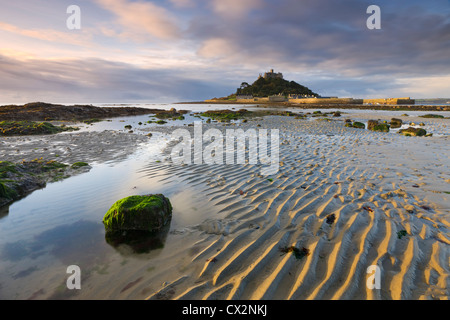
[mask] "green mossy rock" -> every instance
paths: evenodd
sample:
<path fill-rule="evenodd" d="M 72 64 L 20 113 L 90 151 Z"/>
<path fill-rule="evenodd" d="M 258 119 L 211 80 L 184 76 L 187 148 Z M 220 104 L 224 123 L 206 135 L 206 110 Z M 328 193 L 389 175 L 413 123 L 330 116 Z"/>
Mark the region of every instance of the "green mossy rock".
<path fill-rule="evenodd" d="M 78 130 L 78 128 L 63 126 L 55 126 L 48 122 L 21 121 L 0 121 L 0 136 L 28 135 L 38 135 L 55 134 L 60 132 L 67 131 Z"/>
<path fill-rule="evenodd" d="M 76 162 L 72 164 L 71 168 L 74 169 L 78 169 L 82 167 L 89 166 L 89 164 L 85 162 Z"/>
<path fill-rule="evenodd" d="M 402 125 L 402 121 L 401 119 L 393 118 L 392 118 L 390 122 L 391 129 L 392 128 L 400 128 Z"/>
<path fill-rule="evenodd" d="M 365 129 L 365 124 L 360 122 L 353 122 L 352 127 L 361 129 Z"/>
<path fill-rule="evenodd" d="M 423 136 L 427 135 L 427 131 L 424 129 L 420 128 L 408 127 L 408 128 L 400 130 L 399 131 L 398 133 L 407 136 Z"/>
<path fill-rule="evenodd" d="M 380 125 L 379 124 L 377 120 L 368 120 L 368 124 L 367 126 L 368 130 L 373 130 L 373 129 L 376 125 Z"/>
<path fill-rule="evenodd" d="M 378 124 L 374 126 L 373 126 L 371 130 L 374 131 L 385 132 L 389 132 L 390 126 L 388 124 L 384 124 L 384 123 L 382 124 Z"/>
<path fill-rule="evenodd" d="M 18 195 L 17 191 L 11 188 L 4 184 L 5 183 L 0 182 L 0 203 L 4 202 L 8 202 L 18 197 Z M 3 197 L 3 201 L 2 199 Z"/>
<path fill-rule="evenodd" d="M 113 205 L 104 216 L 103 221 L 106 231 L 106 232 L 123 231 L 140 231 L 155 232 L 159 231 L 171 220 L 172 212 L 172 207 L 169 199 L 160 194 L 154 195 L 146 195 L 142 196 L 136 195 L 127 197 L 116 202 Z"/>
<path fill-rule="evenodd" d="M 427 118 L 444 118 L 444 116 L 435 114 L 425 114 L 427 115 L 422 115 L 418 117 Z"/>

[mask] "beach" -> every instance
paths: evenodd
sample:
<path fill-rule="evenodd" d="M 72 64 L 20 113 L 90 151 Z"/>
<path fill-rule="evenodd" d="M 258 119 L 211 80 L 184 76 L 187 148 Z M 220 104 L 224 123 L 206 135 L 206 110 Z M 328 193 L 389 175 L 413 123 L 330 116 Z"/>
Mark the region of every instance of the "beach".
<path fill-rule="evenodd" d="M 445 299 L 450 298 L 450 182 L 449 157 L 450 119 L 422 118 L 415 115 L 403 116 L 387 111 L 380 113 L 367 110 L 363 112 L 343 113 L 341 117 L 298 119 L 292 116 L 268 116 L 252 118 L 247 121 L 202 123 L 204 133 L 208 129 L 279 130 L 278 171 L 269 175 L 261 174 L 262 164 L 190 164 L 178 165 L 173 163 L 170 156 L 174 142 L 170 135 L 177 128 L 193 132 L 194 128 L 184 123 L 170 122 L 162 126 L 133 127 L 133 131 L 115 130 L 83 130 L 46 136 L 22 136 L 1 138 L 1 159 L 14 162 L 42 157 L 63 162 L 85 161 L 93 167 L 91 171 L 47 187 L 12 205 L 6 213 L 0 212 L 0 299 L 7 299 L 209 299 L 291 300 L 350 299 L 388 300 Z M 101 218 L 113 202 L 124 195 L 166 193 L 173 204 L 173 218 L 163 247 L 140 255 L 125 247 L 113 248 L 105 243 Z M 370 119 L 389 120 L 394 117 L 402 119 L 404 123 L 422 123 L 431 137 L 410 137 L 391 132 L 381 132 L 345 127 L 345 118 L 365 122 Z M 65 288 L 66 266 L 77 263 L 83 271 L 81 290 L 71 291 Z M 39 216 L 39 198 L 53 197 L 51 191 L 61 207 L 63 202 L 74 209 Z M 376 266 L 380 276 L 378 289 L 367 286 L 370 266 Z M 37 220 L 42 220 L 38 228 L 26 236 Z M 60 235 L 62 246 L 53 243 Z"/>

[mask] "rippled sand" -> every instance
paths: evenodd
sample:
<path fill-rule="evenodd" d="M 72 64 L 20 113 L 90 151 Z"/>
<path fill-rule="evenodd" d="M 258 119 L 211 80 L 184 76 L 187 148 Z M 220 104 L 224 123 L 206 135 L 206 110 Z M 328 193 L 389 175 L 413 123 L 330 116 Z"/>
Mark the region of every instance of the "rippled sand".
<path fill-rule="evenodd" d="M 268 117 L 265 121 L 259 121 L 263 128 L 280 128 L 280 171 L 275 175 L 263 178 L 259 173 L 260 167 L 256 165 L 175 166 L 165 165 L 154 167 L 155 174 L 164 170 L 164 183 L 172 183 L 180 179 L 185 181 L 215 207 L 208 218 L 200 224 L 174 230 L 181 235 L 195 234 L 199 236 L 198 242 L 185 247 L 180 242 L 176 257 L 167 258 L 167 265 L 177 264 L 170 281 L 148 296 L 149 299 L 432 299 L 449 299 L 450 210 L 448 205 L 450 197 L 449 145 L 448 136 L 436 138 L 408 137 L 343 127 L 342 122 L 324 122 L 295 120 L 287 118 Z M 381 289 L 368 289 L 366 283 L 369 275 L 366 268 L 376 264 L 381 272 Z M 298 260 L 291 253 L 283 254 L 279 249 L 292 246 L 309 249 L 310 254 Z M 435 126 L 445 126 L 442 121 L 428 121 L 428 130 Z M 326 223 L 330 214 L 336 215 L 334 223 Z M 400 230 L 406 230 L 406 236 L 399 236 Z M 158 277 L 165 273 L 161 270 Z"/>
<path fill-rule="evenodd" d="M 178 183 L 186 186 L 185 198 L 174 201 L 187 207 L 174 207 L 174 212 L 180 216 L 194 206 L 198 214 L 196 220 L 178 218 L 172 226 L 164 250 L 145 255 L 139 261 L 116 258 L 107 262 L 108 275 L 90 275 L 83 281 L 83 288 L 74 298 L 89 299 L 357 299 L 448 299 L 450 284 L 450 208 L 449 131 L 447 119 L 422 119 L 428 132 L 436 130 L 445 134 L 437 137 L 405 137 L 392 133 L 380 133 L 345 127 L 342 118 L 329 122 L 272 116 L 238 125 L 242 128 L 280 129 L 280 172 L 270 176 L 261 176 L 261 165 L 174 165 L 170 163 L 168 147 L 165 161 L 149 164 L 142 172 L 158 181 L 160 187 Z M 369 276 L 367 269 L 374 264 L 380 269 L 380 289 L 369 289 L 366 284 Z M 281 249 L 292 246 L 308 249 L 310 254 L 298 259 L 290 252 L 286 253 Z M 235 128 L 212 123 L 217 128 Z M 159 128 L 169 134 L 173 128 Z M 129 137 L 124 135 L 123 146 Z M 328 219 L 334 213 L 334 222 Z"/>

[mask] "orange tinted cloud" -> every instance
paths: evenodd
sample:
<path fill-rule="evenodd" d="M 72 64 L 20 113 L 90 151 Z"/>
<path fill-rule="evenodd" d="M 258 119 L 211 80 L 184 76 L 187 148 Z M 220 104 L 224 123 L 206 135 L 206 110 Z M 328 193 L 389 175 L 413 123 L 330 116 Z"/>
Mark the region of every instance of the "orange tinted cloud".
<path fill-rule="evenodd" d="M 23 36 L 55 43 L 75 45 L 79 46 L 88 47 L 92 45 L 91 38 L 92 40 L 92 33 L 88 32 L 82 32 L 74 33 L 58 31 L 53 29 L 24 29 L 11 24 L 0 22 L 0 30 L 9 32 Z"/>
<path fill-rule="evenodd" d="M 121 35 L 123 37 L 130 37 L 134 39 L 148 39 L 149 37 L 153 37 L 161 39 L 174 39 L 180 37 L 180 30 L 177 24 L 177 21 L 173 15 L 166 9 L 149 2 L 144 2 L 140 1 L 136 2 L 132 2 L 127 0 L 97 0 L 98 3 L 104 8 L 116 15 L 118 24 L 119 23 L 122 28 Z"/>

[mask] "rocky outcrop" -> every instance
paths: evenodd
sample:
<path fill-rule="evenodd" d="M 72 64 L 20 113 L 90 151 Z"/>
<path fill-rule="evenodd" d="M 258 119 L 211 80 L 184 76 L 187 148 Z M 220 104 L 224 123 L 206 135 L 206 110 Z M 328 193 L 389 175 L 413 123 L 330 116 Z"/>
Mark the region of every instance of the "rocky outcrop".
<path fill-rule="evenodd" d="M 162 247 L 168 232 L 172 215 L 172 207 L 168 198 L 161 194 L 154 195 L 136 195 L 127 197 L 116 202 L 112 206 L 104 216 L 103 221 L 106 231 L 105 236 L 106 242 L 119 249 L 123 243 L 128 246 L 136 253 L 142 253 Z"/>
<path fill-rule="evenodd" d="M 365 129 L 365 124 L 360 122 L 356 122 L 356 121 L 352 123 L 346 123 L 345 126 L 348 127 L 363 129 Z"/>
<path fill-rule="evenodd" d="M 368 120 L 368 122 L 367 129 L 369 130 L 373 130 L 374 127 L 379 124 L 377 120 Z"/>
<path fill-rule="evenodd" d="M 399 132 L 397 133 L 407 136 L 423 136 L 427 135 L 427 131 L 424 129 L 420 128 L 408 127 L 409 128 L 399 130 Z"/>
<path fill-rule="evenodd" d="M 376 120 L 369 120 L 368 123 L 368 129 L 374 131 L 385 132 L 389 132 L 390 127 L 389 124 L 385 123 L 380 123 Z"/>
<path fill-rule="evenodd" d="M 390 124 L 390 127 L 394 129 L 395 128 L 400 128 L 402 125 L 402 120 L 397 118 L 392 118 L 389 124 Z"/>
<path fill-rule="evenodd" d="M 159 231 L 171 220 L 172 214 L 172 207 L 169 199 L 160 194 L 154 195 L 143 195 L 145 196 L 136 195 L 127 197 L 116 202 L 112 206 L 104 216 L 103 221 L 106 231 L 131 231 L 135 230 L 142 231 L 155 232 Z"/>
<path fill-rule="evenodd" d="M 0 120 L 13 120 L 17 121 L 22 120 L 40 121 L 61 120 L 69 120 L 78 121 L 92 119 L 101 119 L 125 116 L 131 116 L 160 113 L 158 114 L 171 113 L 171 110 L 152 109 L 122 106 L 118 107 L 99 107 L 91 105 L 61 105 L 38 102 L 34 102 L 23 105 L 8 105 L 0 106 Z M 181 110 L 179 113 L 186 112 Z"/>
<path fill-rule="evenodd" d="M 0 207 L 11 203 L 25 196 L 38 189 L 45 187 L 47 182 L 52 181 L 58 181 L 80 172 L 84 172 L 83 168 L 88 170 L 91 168 L 86 162 L 81 165 L 81 161 L 71 166 L 55 161 L 45 161 L 41 159 L 35 159 L 35 160 L 16 164 L 8 161 L 0 161 Z"/>

